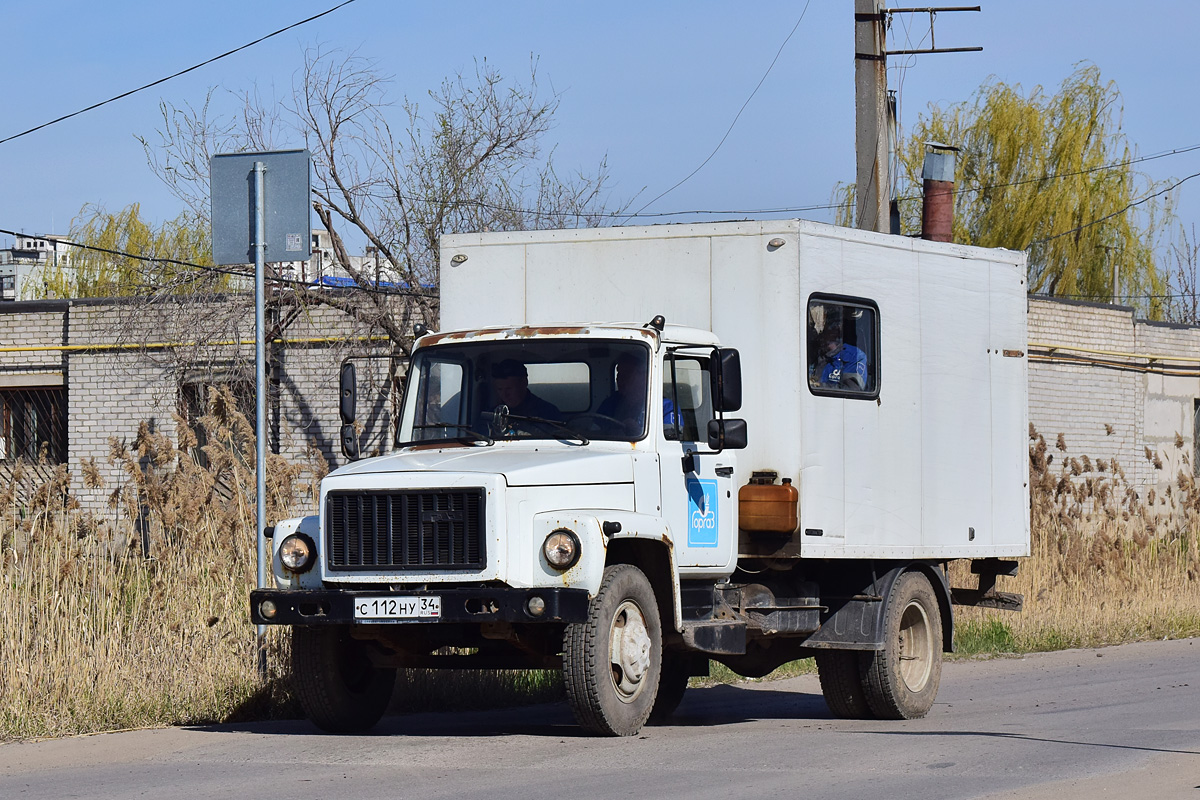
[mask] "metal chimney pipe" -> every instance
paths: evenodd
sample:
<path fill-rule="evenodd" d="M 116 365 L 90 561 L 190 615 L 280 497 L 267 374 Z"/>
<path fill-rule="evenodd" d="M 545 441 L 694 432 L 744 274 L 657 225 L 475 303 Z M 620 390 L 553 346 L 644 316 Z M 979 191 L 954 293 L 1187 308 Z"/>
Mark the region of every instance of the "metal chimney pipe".
<path fill-rule="evenodd" d="M 954 179 L 957 147 L 934 142 L 926 142 L 927 152 L 924 160 L 922 177 L 923 185 L 922 238 L 930 241 L 951 242 L 953 238 L 955 187 Z"/>

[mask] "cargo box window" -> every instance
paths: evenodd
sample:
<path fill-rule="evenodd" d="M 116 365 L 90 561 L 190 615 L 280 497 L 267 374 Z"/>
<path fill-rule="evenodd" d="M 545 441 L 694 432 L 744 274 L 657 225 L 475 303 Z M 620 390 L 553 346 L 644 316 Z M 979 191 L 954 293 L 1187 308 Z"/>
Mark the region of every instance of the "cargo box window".
<path fill-rule="evenodd" d="M 815 394 L 874 400 L 879 390 L 879 318 L 877 306 L 868 300 L 814 294 L 810 299 L 807 311 L 807 377 L 810 390 Z"/>

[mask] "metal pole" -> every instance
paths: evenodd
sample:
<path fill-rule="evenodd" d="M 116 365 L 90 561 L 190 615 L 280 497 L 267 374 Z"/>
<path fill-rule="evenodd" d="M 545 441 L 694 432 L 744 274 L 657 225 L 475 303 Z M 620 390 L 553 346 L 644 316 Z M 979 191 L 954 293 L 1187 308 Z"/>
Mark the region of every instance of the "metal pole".
<path fill-rule="evenodd" d="M 266 550 L 265 545 L 266 507 L 265 454 L 267 443 L 267 391 L 265 345 L 265 293 L 264 288 L 266 248 L 264 185 L 265 164 L 259 160 L 253 163 L 255 204 L 253 243 L 255 260 L 255 342 L 256 380 L 256 507 L 257 589 L 266 588 Z M 256 628 L 257 663 L 260 676 L 266 678 L 266 653 L 265 644 L 266 626 L 259 624 Z"/>
<path fill-rule="evenodd" d="M 873 230 L 886 233 L 890 231 L 889 188 L 886 51 L 883 0 L 855 0 L 855 85 L 856 125 L 856 203 L 855 226 L 860 229 Z"/>
<path fill-rule="evenodd" d="M 1112 258 L 1112 304 L 1117 305 L 1119 302 L 1118 260 L 1111 257 L 1111 253 L 1108 253 L 1109 257 Z"/>

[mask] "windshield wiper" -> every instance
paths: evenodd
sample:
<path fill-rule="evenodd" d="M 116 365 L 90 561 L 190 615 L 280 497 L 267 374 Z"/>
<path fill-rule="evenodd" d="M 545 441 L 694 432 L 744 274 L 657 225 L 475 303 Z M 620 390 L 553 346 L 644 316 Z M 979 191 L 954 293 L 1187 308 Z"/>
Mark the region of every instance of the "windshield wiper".
<path fill-rule="evenodd" d="M 510 419 L 532 422 L 536 424 L 542 424 L 566 433 L 572 438 L 580 441 L 581 445 L 586 446 L 590 444 L 590 440 L 564 423 L 558 421 L 540 417 L 508 413 L 506 417 Z"/>

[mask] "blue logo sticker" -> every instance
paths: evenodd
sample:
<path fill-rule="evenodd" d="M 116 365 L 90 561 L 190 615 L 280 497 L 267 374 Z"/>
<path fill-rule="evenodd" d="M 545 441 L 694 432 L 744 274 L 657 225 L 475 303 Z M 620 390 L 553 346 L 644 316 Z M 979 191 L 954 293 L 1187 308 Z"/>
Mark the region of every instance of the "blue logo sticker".
<path fill-rule="evenodd" d="M 718 494 L 717 481 L 709 479 L 687 479 L 687 483 L 689 519 L 688 547 L 716 547 L 718 538 Z"/>

